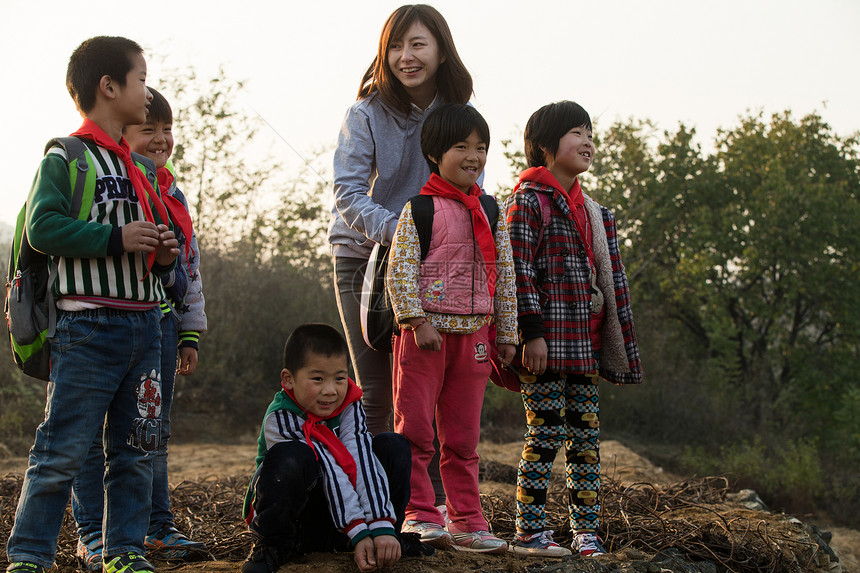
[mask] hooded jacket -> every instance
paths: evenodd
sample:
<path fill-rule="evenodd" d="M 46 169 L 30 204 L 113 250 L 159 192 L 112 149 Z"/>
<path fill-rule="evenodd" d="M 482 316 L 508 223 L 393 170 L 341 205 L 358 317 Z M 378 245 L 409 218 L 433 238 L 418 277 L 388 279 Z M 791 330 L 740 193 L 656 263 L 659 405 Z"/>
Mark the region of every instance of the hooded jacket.
<path fill-rule="evenodd" d="M 601 292 L 606 312 L 601 332 L 602 346 L 597 359 L 592 349 L 590 326 L 592 311 L 591 273 L 585 248 L 575 228 L 569 206 L 559 190 L 551 186 L 527 179 L 528 170 L 521 177 L 517 191 L 508 198 L 506 210 L 517 278 L 518 321 L 523 342 L 543 336 L 548 348 L 547 371 L 580 374 L 586 374 L 599 370 L 600 376 L 615 384 L 642 383 L 642 372 L 630 301 L 628 281 L 619 251 L 615 219 L 612 212 L 585 195 L 585 205 L 592 231 L 592 245 L 597 271 L 597 286 Z M 549 195 L 552 217 L 538 245 L 542 224 L 541 208 L 537 193 Z"/>
<path fill-rule="evenodd" d="M 328 418 L 322 422 L 335 434 L 355 461 L 357 468 L 356 481 L 354 486 L 348 474 L 337 461 L 333 453 L 320 441 L 314 440 L 309 444 L 317 455 L 322 472 L 328 505 L 334 525 L 348 535 L 353 545 L 368 535 L 394 534 L 395 513 L 389 497 L 389 486 L 385 472 L 372 450 L 372 437 L 366 427 L 366 416 L 361 403 L 361 390 L 350 379 L 347 394 L 342 405 Z M 282 388 L 275 395 L 267 410 L 258 441 L 257 472 L 269 449 L 277 443 L 285 441 L 299 441 L 308 444 L 303 428 L 307 418 L 303 410 Z M 250 487 L 246 493 L 243 511 L 246 522 L 253 520 L 253 492 Z"/>

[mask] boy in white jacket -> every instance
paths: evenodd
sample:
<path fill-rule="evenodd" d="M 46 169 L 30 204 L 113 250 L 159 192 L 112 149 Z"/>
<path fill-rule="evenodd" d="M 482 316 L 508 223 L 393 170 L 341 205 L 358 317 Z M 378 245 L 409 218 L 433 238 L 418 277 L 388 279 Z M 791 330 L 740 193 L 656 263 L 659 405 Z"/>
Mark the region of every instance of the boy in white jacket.
<path fill-rule="evenodd" d="M 329 325 L 305 324 L 297 328 L 286 341 L 280 388 L 267 410 L 258 442 L 257 467 L 245 498 L 244 517 L 255 536 L 255 544 L 241 571 L 245 573 L 275 573 L 280 566 L 301 554 L 316 551 L 346 551 L 351 545 L 355 552 L 355 561 L 360 571 L 368 572 L 390 567 L 403 555 L 433 554 L 433 549 L 420 543 L 416 534 L 399 534 L 410 493 L 409 480 L 411 457 L 408 441 L 396 434 L 386 432 L 373 437 L 366 429 L 366 416 L 361 403 L 361 390 L 348 376 L 348 348 L 341 334 Z"/>

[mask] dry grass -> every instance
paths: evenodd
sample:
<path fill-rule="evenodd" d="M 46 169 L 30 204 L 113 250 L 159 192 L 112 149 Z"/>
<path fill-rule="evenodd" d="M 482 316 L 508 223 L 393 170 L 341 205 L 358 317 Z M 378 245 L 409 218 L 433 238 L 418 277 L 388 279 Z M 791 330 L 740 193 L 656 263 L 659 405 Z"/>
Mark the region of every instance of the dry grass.
<path fill-rule="evenodd" d="M 690 558 L 710 560 L 723 570 L 775 572 L 795 570 L 813 570 L 820 548 L 803 533 L 803 527 L 773 514 L 751 511 L 727 502 L 728 483 L 722 478 L 709 478 L 662 485 L 648 483 L 622 484 L 605 477 L 602 486 L 602 533 L 611 543 L 609 548 L 613 554 L 640 554 L 644 557 L 673 549 Z M 196 481 L 183 481 L 173 488 L 171 499 L 178 527 L 192 538 L 206 543 L 214 559 L 221 561 L 242 562 L 250 549 L 251 539 L 240 517 L 247 477 L 212 477 Z M 0 479 L 0 538 L 4 546 L 0 553 L 0 562 L 5 561 L 5 543 L 8 538 L 23 478 L 20 474 L 8 474 Z M 481 495 L 485 513 L 497 535 L 510 539 L 514 533 L 515 509 L 512 496 Z M 563 479 L 554 479 L 547 506 L 548 526 L 556 531 L 556 539 L 564 544 L 570 541 L 570 529 L 567 521 L 566 496 Z M 73 571 L 76 537 L 74 523 L 68 511 L 60 537 L 57 564 L 60 571 Z M 490 462 L 482 464 L 481 479 L 509 483 L 515 478 L 515 470 L 503 464 Z"/>

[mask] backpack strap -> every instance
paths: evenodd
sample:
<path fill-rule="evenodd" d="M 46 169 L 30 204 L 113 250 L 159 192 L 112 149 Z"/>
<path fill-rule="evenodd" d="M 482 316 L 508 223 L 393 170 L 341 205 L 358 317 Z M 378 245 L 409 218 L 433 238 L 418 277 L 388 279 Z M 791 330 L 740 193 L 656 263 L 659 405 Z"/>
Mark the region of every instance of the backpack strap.
<path fill-rule="evenodd" d="M 429 251 L 435 209 L 432 196 L 426 195 L 416 195 L 409 199 L 412 211 L 412 217 L 415 224 L 419 239 L 421 255 L 420 260 L 424 261 Z"/>
<path fill-rule="evenodd" d="M 497 228 L 499 216 L 499 207 L 495 197 L 494 197 L 485 193 L 478 197 L 488 219 L 492 233 L 495 236 Z"/>
<path fill-rule="evenodd" d="M 80 220 L 88 217 L 94 194 L 96 174 L 94 170 L 89 169 L 89 162 L 86 155 L 86 145 L 77 137 L 70 136 L 50 139 L 45 148 L 46 155 L 50 149 L 56 146 L 62 147 L 67 154 L 72 192 L 70 213 Z M 87 208 L 83 210 L 85 195 L 88 203 Z M 71 169 L 74 162 L 76 169 Z"/>
<path fill-rule="evenodd" d="M 539 191 L 535 191 L 541 210 L 541 225 L 539 231 L 537 245 L 539 247 L 543 241 L 544 232 L 551 222 L 551 205 L 549 196 L 545 193 Z"/>
<path fill-rule="evenodd" d="M 138 167 L 142 167 L 146 177 L 155 190 L 158 191 L 158 187 L 157 170 L 156 165 L 152 159 L 135 152 L 131 152 L 131 157 L 133 161 Z"/>
<path fill-rule="evenodd" d="M 86 145 L 75 136 L 52 138 L 46 145 L 45 150 L 46 155 L 55 145 L 63 148 L 68 160 L 70 179 L 72 190 L 70 209 L 70 215 L 74 215 L 78 219 L 84 219 L 88 218 L 94 195 L 96 174 L 94 169 L 90 169 Z M 56 332 L 56 305 L 53 292 L 53 285 L 58 276 L 58 262 L 56 257 L 50 257 L 49 274 L 47 279 L 46 294 L 48 298 L 48 338 L 53 337 Z M 87 208 L 84 208 L 84 201 L 86 197 Z"/>
<path fill-rule="evenodd" d="M 416 195 L 409 199 L 412 209 L 412 217 L 415 224 L 419 239 L 422 262 L 426 257 L 429 251 L 433 222 L 435 211 L 432 196 L 426 195 Z M 498 204 L 493 196 L 483 193 L 479 198 L 481 205 L 487 216 L 493 234 L 495 237 L 499 216 L 499 209 Z"/>

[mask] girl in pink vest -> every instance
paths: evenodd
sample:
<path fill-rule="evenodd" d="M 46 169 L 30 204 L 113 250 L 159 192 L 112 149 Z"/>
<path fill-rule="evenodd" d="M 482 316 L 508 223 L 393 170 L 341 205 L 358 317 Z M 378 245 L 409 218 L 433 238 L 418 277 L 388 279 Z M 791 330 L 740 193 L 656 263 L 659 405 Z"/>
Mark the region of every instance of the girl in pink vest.
<path fill-rule="evenodd" d="M 407 438 L 412 448 L 411 496 L 404 528 L 421 534 L 422 540 L 434 539 L 436 546 L 488 553 L 505 553 L 508 544 L 491 534 L 481 509 L 478 487 L 478 446 L 482 401 L 491 368 L 488 333 L 494 320 L 500 361 L 508 364 L 515 354 L 517 320 L 515 276 L 508 233 L 504 219 L 499 219 L 494 233 L 479 199 L 483 192 L 476 182 L 483 170 L 490 138 L 486 121 L 472 106 L 446 103 L 429 114 L 422 128 L 421 147 L 432 173 L 420 194 L 432 196 L 434 214 L 429 248 L 424 260 L 410 202 L 400 215 L 390 254 L 387 284 L 401 331 L 394 344 L 394 373 L 393 390 L 395 430 Z M 441 474 L 447 497 L 448 524 L 434 504 L 434 494 L 427 468 L 433 453 L 434 419 L 441 447 Z"/>

